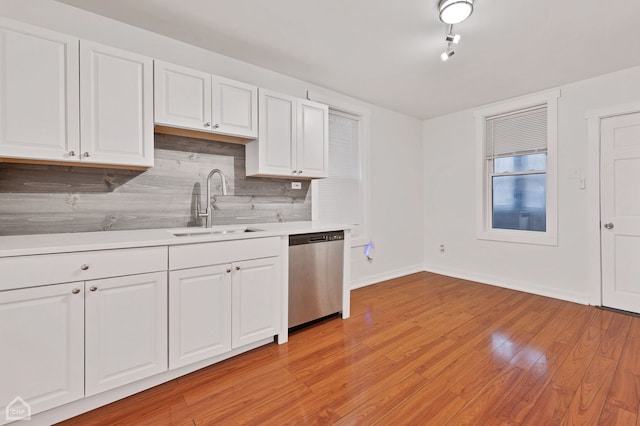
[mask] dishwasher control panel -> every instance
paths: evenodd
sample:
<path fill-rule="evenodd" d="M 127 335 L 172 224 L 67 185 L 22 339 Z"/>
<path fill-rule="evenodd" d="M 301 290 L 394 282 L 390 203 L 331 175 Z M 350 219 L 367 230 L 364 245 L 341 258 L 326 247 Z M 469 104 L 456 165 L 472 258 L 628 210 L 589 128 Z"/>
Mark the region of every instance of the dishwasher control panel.
<path fill-rule="evenodd" d="M 302 234 L 290 235 L 289 240 L 289 245 L 292 246 L 305 244 L 309 244 L 325 242 L 338 241 L 344 240 L 344 231 L 332 231 L 330 232 L 325 232 Z"/>

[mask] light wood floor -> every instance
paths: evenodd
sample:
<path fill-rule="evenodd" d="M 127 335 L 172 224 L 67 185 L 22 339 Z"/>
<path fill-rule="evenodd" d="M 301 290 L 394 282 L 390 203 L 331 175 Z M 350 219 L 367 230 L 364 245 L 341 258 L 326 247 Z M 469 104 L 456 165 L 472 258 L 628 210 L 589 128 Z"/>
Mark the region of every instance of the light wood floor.
<path fill-rule="evenodd" d="M 333 319 L 291 335 L 289 344 L 279 346 L 274 343 L 67 421 L 67 425 L 114 424 L 131 425 L 322 424 L 441 425 L 446 423 L 483 425 L 498 424 L 571 424 L 636 425 L 640 406 L 640 318 L 538 296 L 422 272 L 352 292 L 352 316 L 349 320 Z"/>

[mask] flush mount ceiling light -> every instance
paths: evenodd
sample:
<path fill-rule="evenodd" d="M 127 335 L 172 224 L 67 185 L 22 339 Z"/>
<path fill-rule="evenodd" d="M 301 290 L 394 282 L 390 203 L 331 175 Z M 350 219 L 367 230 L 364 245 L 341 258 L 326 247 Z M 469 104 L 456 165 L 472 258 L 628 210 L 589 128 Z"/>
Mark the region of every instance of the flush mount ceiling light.
<path fill-rule="evenodd" d="M 447 24 L 456 24 L 462 22 L 468 18 L 473 11 L 473 0 L 441 0 L 439 4 L 439 15 L 441 21 Z"/>

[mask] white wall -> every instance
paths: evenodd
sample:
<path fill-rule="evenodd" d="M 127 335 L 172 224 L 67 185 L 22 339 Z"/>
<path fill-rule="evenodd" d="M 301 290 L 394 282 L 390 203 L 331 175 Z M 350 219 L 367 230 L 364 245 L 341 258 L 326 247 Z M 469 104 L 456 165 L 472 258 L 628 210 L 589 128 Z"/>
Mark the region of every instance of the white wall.
<path fill-rule="evenodd" d="M 423 122 L 425 199 L 425 268 L 428 270 L 584 303 L 589 301 L 587 273 L 588 246 L 587 235 L 588 192 L 579 188 L 579 181 L 573 177 L 575 170 L 587 177 L 587 126 L 585 115 L 588 110 L 640 101 L 640 66 L 562 86 L 558 107 L 558 247 L 476 240 L 475 170 L 476 138 L 473 110 L 466 110 Z M 445 254 L 439 252 L 439 244 L 445 244 Z M 586 181 L 587 185 L 599 186 L 599 182 Z"/>
<path fill-rule="evenodd" d="M 371 111 L 371 174 L 372 178 L 371 209 L 371 233 L 376 245 L 377 252 L 374 262 L 370 263 L 365 260 L 361 248 L 353 250 L 352 278 L 355 285 L 361 285 L 419 269 L 423 261 L 422 142 L 422 124 L 419 120 L 337 94 L 332 94 L 351 103 L 363 106 Z M 181 64 L 298 97 L 305 97 L 308 90 L 331 92 L 320 87 L 221 55 L 50 0 L 0 0 L 0 15 L 82 38 L 118 47 L 167 61 Z"/>

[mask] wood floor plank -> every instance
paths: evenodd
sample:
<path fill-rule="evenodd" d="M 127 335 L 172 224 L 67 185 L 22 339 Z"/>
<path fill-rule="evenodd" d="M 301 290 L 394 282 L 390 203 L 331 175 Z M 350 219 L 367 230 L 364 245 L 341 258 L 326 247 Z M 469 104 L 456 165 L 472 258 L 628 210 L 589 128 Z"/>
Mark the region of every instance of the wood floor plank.
<path fill-rule="evenodd" d="M 589 367 L 573 398 L 563 419 L 562 424 L 566 425 L 575 424 L 589 424 L 600 417 L 613 376 L 618 361 L 616 361 L 598 354 L 594 358 Z"/>
<path fill-rule="evenodd" d="M 604 426 L 632 426 L 636 424 L 637 420 L 637 413 L 631 412 L 628 411 L 610 404 L 606 404 L 600 417 L 597 424 Z"/>
<path fill-rule="evenodd" d="M 621 354 L 617 369 L 614 375 L 612 384 L 607 396 L 607 402 L 612 405 L 627 411 L 637 413 L 640 409 L 640 339 L 632 338 L 628 338 Z"/>
<path fill-rule="evenodd" d="M 494 425 L 591 424 L 631 425 L 638 423 L 640 410 L 640 318 L 426 272 L 414 274 L 352 291 L 352 317 L 346 320 L 335 317 L 291 334 L 287 345 L 270 344 L 171 381 L 62 423 L 66 425 L 166 425 L 193 426 L 239 424 L 268 425 L 335 424 L 341 425 L 470 424 Z"/>

